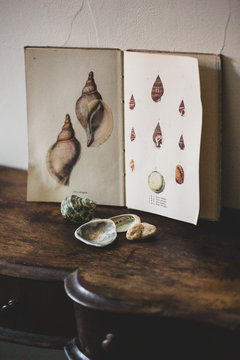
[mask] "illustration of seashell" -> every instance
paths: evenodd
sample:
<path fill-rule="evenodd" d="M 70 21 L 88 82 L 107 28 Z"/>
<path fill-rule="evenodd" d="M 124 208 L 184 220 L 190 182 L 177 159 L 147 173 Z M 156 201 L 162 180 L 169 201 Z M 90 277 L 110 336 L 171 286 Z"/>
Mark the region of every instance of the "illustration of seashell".
<path fill-rule="evenodd" d="M 164 190 L 165 184 L 164 177 L 157 171 L 153 171 L 148 177 L 148 184 L 151 190 L 156 193 L 160 193 Z"/>
<path fill-rule="evenodd" d="M 162 133 L 159 122 L 158 122 L 153 134 L 153 140 L 155 144 L 155 146 L 160 148 L 162 144 Z"/>
<path fill-rule="evenodd" d="M 162 96 L 164 92 L 164 88 L 161 80 L 159 76 L 160 75 L 158 75 L 153 85 L 151 93 L 152 99 L 153 101 L 158 102 L 160 101 Z"/>
<path fill-rule="evenodd" d="M 134 169 L 134 160 L 130 160 L 130 168 L 132 172 Z"/>
<path fill-rule="evenodd" d="M 135 104 L 135 100 L 132 94 L 130 100 L 129 105 L 129 107 L 132 111 L 135 107 L 136 103 Z"/>
<path fill-rule="evenodd" d="M 185 146 L 184 139 L 183 140 L 183 135 L 181 135 L 180 139 L 178 144 L 181 150 L 184 150 Z"/>
<path fill-rule="evenodd" d="M 182 117 L 183 116 L 185 115 L 185 108 L 184 101 L 182 100 L 179 107 L 179 111 Z"/>
<path fill-rule="evenodd" d="M 102 97 L 98 91 L 94 78 L 92 70 L 89 74 L 88 79 L 82 91 L 82 94 L 76 103 L 75 109 L 76 115 L 79 121 L 85 130 L 87 137 L 87 147 L 91 146 L 96 147 L 104 143 L 108 139 L 112 132 L 113 125 L 112 114 L 111 110 L 107 104 L 103 102 Z"/>
<path fill-rule="evenodd" d="M 177 165 L 175 171 L 175 179 L 178 184 L 182 184 L 184 181 L 184 171 L 181 165 Z"/>
<path fill-rule="evenodd" d="M 97 220 L 93 220 L 82 225 L 74 232 L 75 237 L 79 240 L 89 245 L 95 246 L 98 247 L 102 247 L 106 246 L 110 244 L 116 239 L 117 235 L 116 226 L 114 222 L 112 220 L 108 219 L 101 219 Z"/>
<path fill-rule="evenodd" d="M 87 198 L 82 198 L 76 195 L 72 195 L 67 197 L 61 202 L 61 212 L 64 218 L 68 219 L 69 220 L 74 223 L 82 224 L 87 222 L 91 220 L 94 216 L 95 211 L 96 207 L 96 202 Z"/>
<path fill-rule="evenodd" d="M 70 116 L 67 114 L 65 117 L 65 121 L 61 131 L 58 136 L 56 142 L 52 145 L 48 151 L 47 156 L 47 168 L 49 173 L 56 181 L 62 185 L 69 185 L 69 180 L 71 172 L 73 168 L 80 156 L 81 146 L 79 142 L 75 137 L 75 133 L 71 121 Z"/>
<path fill-rule="evenodd" d="M 136 137 L 136 135 L 134 129 L 135 128 L 132 128 L 130 138 L 131 141 L 134 141 Z"/>

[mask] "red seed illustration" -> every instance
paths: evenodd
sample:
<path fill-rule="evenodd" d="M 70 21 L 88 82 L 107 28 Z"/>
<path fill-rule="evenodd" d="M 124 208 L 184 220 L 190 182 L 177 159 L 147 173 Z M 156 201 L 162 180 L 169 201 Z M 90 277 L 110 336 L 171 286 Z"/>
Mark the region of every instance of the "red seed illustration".
<path fill-rule="evenodd" d="M 160 101 L 162 96 L 164 92 L 164 90 L 162 82 L 159 76 L 160 75 L 158 75 L 153 85 L 151 94 L 153 101 L 158 102 Z"/>
<path fill-rule="evenodd" d="M 131 133 L 130 140 L 133 141 L 134 141 L 136 137 L 135 133 L 134 128 L 132 128 Z"/>
<path fill-rule="evenodd" d="M 130 163 L 130 167 L 132 172 L 134 169 L 134 160 L 131 160 Z"/>
<path fill-rule="evenodd" d="M 179 107 L 179 111 L 182 117 L 183 116 L 185 115 L 185 108 L 184 101 L 182 100 Z"/>
<path fill-rule="evenodd" d="M 178 144 L 181 150 L 184 150 L 185 146 L 184 139 L 183 140 L 183 135 L 181 135 L 180 139 Z"/>
<path fill-rule="evenodd" d="M 132 94 L 130 99 L 129 106 L 129 107 L 132 111 L 134 109 L 135 105 L 136 105 L 135 100 Z"/>
<path fill-rule="evenodd" d="M 162 144 L 162 133 L 159 122 L 158 122 L 153 134 L 153 140 L 155 144 L 155 146 L 160 148 Z"/>

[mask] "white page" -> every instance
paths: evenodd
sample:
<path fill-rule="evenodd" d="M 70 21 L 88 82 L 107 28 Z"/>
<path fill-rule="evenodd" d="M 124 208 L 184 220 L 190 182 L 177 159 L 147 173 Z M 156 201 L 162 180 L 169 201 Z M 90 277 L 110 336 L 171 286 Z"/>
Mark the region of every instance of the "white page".
<path fill-rule="evenodd" d="M 199 163 L 202 117 L 202 108 L 200 96 L 200 85 L 198 63 L 197 59 L 191 57 L 167 55 L 156 53 L 124 52 L 124 82 L 125 114 L 125 156 L 126 178 L 126 203 L 127 207 L 154 213 L 190 223 L 196 224 L 199 212 Z M 158 75 L 162 84 L 163 93 L 159 101 L 153 101 L 151 94 L 153 86 Z M 163 136 L 153 141 L 154 130 L 158 125 L 162 134 L 158 131 L 154 134 Z M 182 100 L 185 108 L 185 113 L 181 114 L 179 108 Z M 179 142 L 182 135 L 185 147 L 180 148 Z M 129 103 L 133 94 L 134 104 L 130 107 Z M 177 172 L 177 182 L 176 179 L 176 166 L 181 170 Z M 130 136 L 133 128 L 135 137 Z M 154 176 L 158 181 L 153 182 Z M 152 185 L 150 189 L 149 180 Z"/>

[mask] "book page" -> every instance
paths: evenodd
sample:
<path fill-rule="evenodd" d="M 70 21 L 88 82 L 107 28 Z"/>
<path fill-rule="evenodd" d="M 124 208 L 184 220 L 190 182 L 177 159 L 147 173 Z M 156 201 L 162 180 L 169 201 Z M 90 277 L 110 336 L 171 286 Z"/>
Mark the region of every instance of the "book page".
<path fill-rule="evenodd" d="M 196 224 L 198 219 L 199 209 L 199 161 L 202 119 L 202 108 L 200 94 L 200 88 L 198 60 L 190 57 L 166 55 L 155 53 L 125 52 L 124 57 L 125 147 L 126 195 L 126 203 L 129 208 L 145 211 Z"/>
<path fill-rule="evenodd" d="M 124 205 L 123 129 L 122 84 L 122 54 L 120 50 L 110 49 L 47 48 L 25 48 L 26 71 L 29 152 L 28 183 L 27 199 L 31 201 L 45 201 L 60 202 L 67 196 L 74 194 L 84 198 L 88 198 L 104 205 Z"/>

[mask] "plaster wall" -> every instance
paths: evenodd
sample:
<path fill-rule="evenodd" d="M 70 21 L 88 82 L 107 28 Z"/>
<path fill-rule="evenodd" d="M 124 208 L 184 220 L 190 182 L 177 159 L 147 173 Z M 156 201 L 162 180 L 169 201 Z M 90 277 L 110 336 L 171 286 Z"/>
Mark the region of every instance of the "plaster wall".
<path fill-rule="evenodd" d="M 223 143 L 222 147 L 223 159 L 223 187 L 222 194 L 224 207 L 240 208 L 240 102 L 240 0 L 38 0 L 0 0 L 0 144 L 0 164 L 26 169 L 28 165 L 27 128 L 24 52 L 24 46 L 108 47 L 119 48 L 125 50 L 130 48 L 139 49 L 211 53 L 221 53 L 223 57 Z"/>

